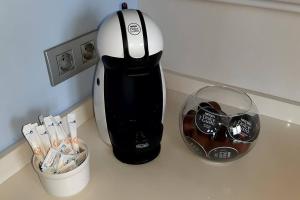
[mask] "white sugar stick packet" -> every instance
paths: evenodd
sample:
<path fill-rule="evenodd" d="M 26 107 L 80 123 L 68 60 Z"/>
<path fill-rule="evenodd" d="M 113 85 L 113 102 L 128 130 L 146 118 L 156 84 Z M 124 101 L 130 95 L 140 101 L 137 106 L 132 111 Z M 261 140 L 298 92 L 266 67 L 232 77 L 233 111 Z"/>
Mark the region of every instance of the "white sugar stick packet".
<path fill-rule="evenodd" d="M 62 153 L 67 154 L 73 154 L 75 153 L 72 147 L 71 143 L 71 139 L 66 132 L 63 126 L 62 120 L 60 116 L 55 116 L 53 119 L 56 129 L 58 137 L 60 141 L 60 144 L 59 148 Z"/>
<path fill-rule="evenodd" d="M 35 124 L 31 124 L 32 128 L 34 128 L 38 126 L 38 123 L 33 123 Z"/>
<path fill-rule="evenodd" d="M 36 129 L 37 132 L 39 136 L 43 146 L 47 154 L 51 146 L 49 135 L 44 125 L 39 125 L 41 126 L 37 126 Z"/>
<path fill-rule="evenodd" d="M 82 152 L 76 155 L 75 161 L 77 166 L 81 165 L 85 160 L 87 157 L 87 152 L 85 151 Z"/>
<path fill-rule="evenodd" d="M 62 126 L 62 122 L 59 116 L 54 116 L 56 117 L 52 117 L 51 119 L 54 125 L 56 132 L 58 141 L 60 142 L 65 141 L 66 137 L 67 137 L 65 132 Z"/>
<path fill-rule="evenodd" d="M 42 148 L 42 144 L 34 127 L 36 127 L 31 125 L 33 124 L 26 124 L 28 125 L 24 125 L 22 129 L 23 134 L 30 145 L 32 149 L 34 154 L 37 158 L 38 160 L 42 162 L 44 159 L 45 155 L 45 151 L 43 147 Z"/>
<path fill-rule="evenodd" d="M 38 123 L 34 123 L 32 124 L 31 125 L 31 129 L 36 138 L 36 139 L 40 145 L 42 153 L 43 153 L 44 157 L 45 157 L 47 153 L 46 149 L 45 149 L 42 141 L 41 138 L 40 138 L 36 128 L 38 127 Z"/>
<path fill-rule="evenodd" d="M 73 149 L 71 144 L 68 144 L 64 142 L 62 142 L 57 148 L 57 150 L 64 154 L 75 154 L 75 151 Z"/>
<path fill-rule="evenodd" d="M 57 173 L 65 173 L 70 171 L 76 168 L 77 166 L 75 161 L 73 160 L 71 161 L 67 164 L 65 165 L 61 168 L 57 170 Z"/>
<path fill-rule="evenodd" d="M 42 172 L 49 171 L 47 170 L 51 167 L 54 168 L 53 166 L 55 161 L 55 159 L 57 163 L 61 155 L 60 152 L 53 148 L 50 148 L 50 149 L 41 166 L 41 168 Z M 51 170 L 51 172 L 55 171 L 57 170 Z"/>
<path fill-rule="evenodd" d="M 75 155 L 69 155 L 61 154 L 61 156 L 58 162 L 57 168 L 57 172 L 58 171 L 63 167 L 69 163 L 73 160 L 75 160 Z"/>
<path fill-rule="evenodd" d="M 44 121 L 46 129 L 49 135 L 50 141 L 52 147 L 57 148 L 59 146 L 59 142 L 57 137 L 56 130 L 54 124 L 52 120 L 52 116 L 51 115 L 49 116 L 44 118 Z"/>
<path fill-rule="evenodd" d="M 38 133 L 36 128 L 38 127 L 38 123 L 33 123 L 35 124 L 31 124 L 31 129 L 36 138 L 36 139 L 40 145 L 42 153 L 44 157 L 46 156 L 48 151 L 43 144 L 43 142 L 39 134 L 40 133 Z"/>
<path fill-rule="evenodd" d="M 77 127 L 76 118 L 75 114 L 71 113 L 67 115 L 67 120 L 70 133 L 71 137 L 71 143 L 74 151 L 77 153 L 79 152 L 79 143 L 77 135 Z"/>

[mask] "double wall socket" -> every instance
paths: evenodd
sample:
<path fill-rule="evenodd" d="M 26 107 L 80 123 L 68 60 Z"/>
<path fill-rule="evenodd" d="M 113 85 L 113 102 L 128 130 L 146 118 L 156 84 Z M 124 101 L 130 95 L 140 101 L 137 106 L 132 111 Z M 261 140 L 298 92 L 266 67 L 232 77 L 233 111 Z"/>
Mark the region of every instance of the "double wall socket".
<path fill-rule="evenodd" d="M 71 40 L 51 48 L 44 51 L 44 53 L 48 69 L 49 76 L 51 85 L 54 86 L 63 81 L 94 65 L 99 61 L 99 57 L 96 50 L 96 46 L 97 30 L 95 30 Z"/>

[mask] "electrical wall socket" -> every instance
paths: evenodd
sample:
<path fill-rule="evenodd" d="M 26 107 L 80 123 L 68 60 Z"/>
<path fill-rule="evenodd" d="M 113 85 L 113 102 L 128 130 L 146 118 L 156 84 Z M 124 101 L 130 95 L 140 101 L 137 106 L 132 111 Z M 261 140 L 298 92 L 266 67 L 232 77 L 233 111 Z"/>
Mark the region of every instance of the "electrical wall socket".
<path fill-rule="evenodd" d="M 63 75 L 63 74 L 68 72 L 74 69 L 75 67 L 74 59 L 74 55 L 72 50 L 70 50 L 68 51 L 56 56 L 56 60 L 58 65 L 59 73 L 59 75 Z"/>
<path fill-rule="evenodd" d="M 96 40 L 98 31 L 95 30 L 88 33 L 56 46 L 51 48 L 44 51 L 46 61 L 49 75 L 51 85 L 54 86 L 90 67 L 98 63 L 99 59 L 98 54 L 96 50 Z"/>

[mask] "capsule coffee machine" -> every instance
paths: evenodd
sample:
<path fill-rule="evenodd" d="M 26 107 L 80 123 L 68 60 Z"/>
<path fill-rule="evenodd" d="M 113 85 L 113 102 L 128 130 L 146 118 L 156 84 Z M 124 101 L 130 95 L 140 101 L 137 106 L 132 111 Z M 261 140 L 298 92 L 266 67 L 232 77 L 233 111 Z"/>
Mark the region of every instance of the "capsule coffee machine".
<path fill-rule="evenodd" d="M 97 46 L 100 57 L 100 61 L 97 67 L 94 84 L 94 111 L 97 124 L 101 137 L 106 143 L 111 144 L 115 157 L 122 162 L 130 164 L 140 164 L 148 162 L 157 157 L 160 151 L 160 145 L 163 129 L 163 120 L 165 105 L 165 85 L 163 72 L 159 62 L 162 55 L 163 45 L 163 39 L 160 30 L 154 22 L 146 15 L 138 10 L 126 9 L 117 12 L 106 19 L 100 27 L 98 33 Z"/>

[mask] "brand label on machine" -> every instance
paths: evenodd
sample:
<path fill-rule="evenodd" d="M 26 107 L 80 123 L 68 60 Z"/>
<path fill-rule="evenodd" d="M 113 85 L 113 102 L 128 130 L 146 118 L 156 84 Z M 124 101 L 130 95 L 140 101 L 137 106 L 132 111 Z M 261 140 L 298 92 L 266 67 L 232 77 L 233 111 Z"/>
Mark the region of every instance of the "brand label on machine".
<path fill-rule="evenodd" d="M 128 26 L 128 32 L 132 35 L 138 35 L 141 31 L 141 26 L 140 28 L 139 24 L 135 23 L 130 23 Z"/>

